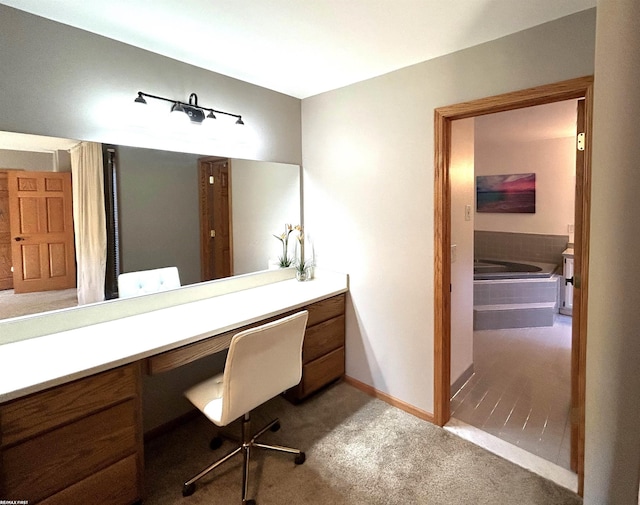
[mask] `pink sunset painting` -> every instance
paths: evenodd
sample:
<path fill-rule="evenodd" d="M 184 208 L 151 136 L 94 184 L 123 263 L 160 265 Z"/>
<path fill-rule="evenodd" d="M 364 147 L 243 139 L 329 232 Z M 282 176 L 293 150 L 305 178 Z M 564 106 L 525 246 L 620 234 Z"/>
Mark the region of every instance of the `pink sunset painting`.
<path fill-rule="evenodd" d="M 477 212 L 492 213 L 535 213 L 536 209 L 535 186 L 535 173 L 520 174 L 476 176 Z"/>

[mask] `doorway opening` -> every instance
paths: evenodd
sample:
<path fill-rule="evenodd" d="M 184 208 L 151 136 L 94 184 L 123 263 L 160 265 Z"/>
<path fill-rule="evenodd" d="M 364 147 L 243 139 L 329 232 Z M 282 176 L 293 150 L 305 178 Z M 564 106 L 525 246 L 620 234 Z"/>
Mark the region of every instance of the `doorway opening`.
<path fill-rule="evenodd" d="M 459 120 L 452 122 L 451 191 L 452 206 L 451 241 L 459 252 L 452 264 L 451 381 L 451 415 L 455 419 L 524 450 L 566 470 L 570 470 L 571 334 L 570 300 L 563 301 L 566 290 L 562 265 L 572 259 L 578 101 L 574 99 Z"/>
<path fill-rule="evenodd" d="M 435 396 L 434 415 L 436 423 L 442 426 L 448 422 L 451 414 L 451 327 L 452 305 L 451 291 L 456 289 L 452 284 L 452 231 L 451 226 L 452 204 L 451 187 L 452 121 L 483 116 L 490 114 L 574 99 L 584 98 L 584 124 L 585 150 L 577 155 L 575 187 L 574 273 L 573 320 L 571 351 L 571 463 L 578 477 L 578 493 L 582 493 L 583 484 L 585 351 L 585 338 L 587 286 L 589 201 L 590 147 L 592 98 L 592 77 L 586 77 L 437 109 L 435 113 L 435 281 Z"/>

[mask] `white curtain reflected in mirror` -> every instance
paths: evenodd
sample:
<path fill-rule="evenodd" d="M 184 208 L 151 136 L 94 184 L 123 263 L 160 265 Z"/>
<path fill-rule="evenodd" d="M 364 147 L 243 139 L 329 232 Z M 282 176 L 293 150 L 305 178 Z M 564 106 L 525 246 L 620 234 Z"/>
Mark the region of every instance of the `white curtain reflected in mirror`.
<path fill-rule="evenodd" d="M 106 245 L 106 236 L 103 167 L 102 144 L 90 142 L 82 142 L 70 149 L 72 174 L 73 206 L 73 212 L 77 281 L 77 299 L 79 305 L 104 301 L 105 274 L 107 250 Z"/>

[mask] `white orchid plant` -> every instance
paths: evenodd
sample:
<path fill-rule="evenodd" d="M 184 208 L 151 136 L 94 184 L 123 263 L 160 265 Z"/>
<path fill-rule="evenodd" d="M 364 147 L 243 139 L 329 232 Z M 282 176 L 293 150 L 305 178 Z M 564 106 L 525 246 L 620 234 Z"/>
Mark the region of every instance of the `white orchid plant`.
<path fill-rule="evenodd" d="M 283 233 L 279 235 L 272 235 L 276 238 L 282 242 L 282 248 L 283 252 L 282 255 L 278 257 L 279 265 L 282 268 L 286 268 L 291 266 L 294 260 L 295 259 L 288 255 L 288 246 L 289 236 L 294 229 L 294 227 L 290 224 L 285 224 L 285 229 Z"/>
<path fill-rule="evenodd" d="M 282 255 L 278 257 L 278 261 L 279 267 L 284 268 L 295 266 L 296 270 L 302 273 L 311 266 L 311 262 L 305 260 L 305 238 L 303 229 L 301 225 L 297 225 L 285 224 L 284 231 L 283 233 L 279 235 L 273 234 L 274 237 L 281 241 L 282 245 Z M 297 258 L 289 256 L 289 242 L 290 234 L 295 231 L 297 232 L 296 238 L 299 244 L 299 257 Z"/>

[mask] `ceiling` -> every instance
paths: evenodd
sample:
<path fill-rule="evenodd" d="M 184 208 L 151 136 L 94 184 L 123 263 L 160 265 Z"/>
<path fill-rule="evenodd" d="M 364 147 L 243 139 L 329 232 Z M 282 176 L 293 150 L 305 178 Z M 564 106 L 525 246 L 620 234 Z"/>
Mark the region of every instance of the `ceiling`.
<path fill-rule="evenodd" d="M 126 43 L 200 67 L 299 98 L 305 98 L 485 42 L 595 6 L 595 0 L 279 0 L 1 0 L 4 4 Z"/>

